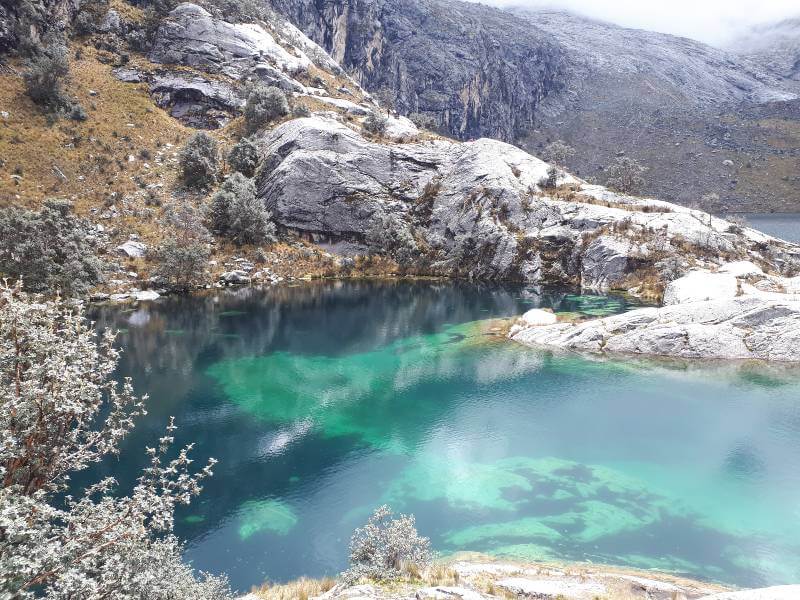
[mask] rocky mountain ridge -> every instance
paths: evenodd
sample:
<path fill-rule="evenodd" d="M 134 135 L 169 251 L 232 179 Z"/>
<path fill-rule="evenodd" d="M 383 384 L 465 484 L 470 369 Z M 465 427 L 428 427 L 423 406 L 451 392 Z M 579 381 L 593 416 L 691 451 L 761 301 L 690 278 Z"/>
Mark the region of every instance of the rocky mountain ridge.
<path fill-rule="evenodd" d="M 685 204 L 697 205 L 704 194 L 717 193 L 732 210 L 798 210 L 797 156 L 791 149 L 800 145 L 794 124 L 800 117 L 796 90 L 763 63 L 683 38 L 623 28 L 558 11 L 503 11 L 478 4 L 443 0 L 357 1 L 335 0 L 321 4 L 307 0 L 273 0 L 271 4 L 327 50 L 369 91 L 390 100 L 403 115 L 415 114 L 435 124 L 442 132 L 462 140 L 485 136 L 519 143 L 536 154 L 549 140 L 564 139 L 578 150 L 567 166 L 583 177 L 605 181 L 605 169 L 621 151 L 650 167 L 646 192 Z"/>

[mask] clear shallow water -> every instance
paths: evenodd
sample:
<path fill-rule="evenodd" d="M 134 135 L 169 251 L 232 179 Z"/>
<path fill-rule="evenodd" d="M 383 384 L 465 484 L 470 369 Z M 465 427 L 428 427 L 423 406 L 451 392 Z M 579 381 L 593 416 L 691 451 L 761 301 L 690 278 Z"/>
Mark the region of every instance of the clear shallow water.
<path fill-rule="evenodd" d="M 196 298 L 170 299 L 134 310 L 99 309 L 98 324 L 123 329 L 121 374 L 133 376 L 139 391 L 151 394 L 150 413 L 127 443 L 131 451 L 105 467 L 129 486 L 143 462 L 142 447 L 158 438 L 169 415 L 177 417 L 179 443 L 197 442 L 196 458 L 214 456 L 221 461 L 198 502 L 178 512 L 177 533 L 189 541 L 188 556 L 200 569 L 227 573 L 241 591 L 265 581 L 336 573 L 345 566 L 348 536 L 380 502 L 417 515 L 418 527 L 441 553 L 470 550 L 530 559 L 592 561 L 666 570 L 745 586 L 800 582 L 800 377 L 796 372 L 731 365 L 703 367 L 678 363 L 597 360 L 535 351 L 499 340 L 476 321 L 519 313 L 535 305 L 551 306 L 560 312 L 600 314 L 625 310 L 625 300 L 440 283 L 323 283 L 264 291 L 242 290 Z"/>
<path fill-rule="evenodd" d="M 743 215 L 747 221 L 749 226 L 775 237 L 791 242 L 800 243 L 800 214 L 790 213 L 774 213 L 764 214 L 761 213 L 757 214 L 747 214 Z"/>

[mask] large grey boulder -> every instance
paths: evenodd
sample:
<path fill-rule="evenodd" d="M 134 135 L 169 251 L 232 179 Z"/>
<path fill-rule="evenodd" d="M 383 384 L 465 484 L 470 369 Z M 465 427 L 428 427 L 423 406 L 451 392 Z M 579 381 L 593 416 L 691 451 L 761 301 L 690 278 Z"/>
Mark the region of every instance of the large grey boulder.
<path fill-rule="evenodd" d="M 169 109 L 172 116 L 195 128 L 214 129 L 221 127 L 228 123 L 232 117 L 240 112 L 245 103 L 238 89 L 225 81 L 213 80 L 188 73 L 176 72 L 157 73 L 150 85 L 150 93 L 160 108 Z"/>

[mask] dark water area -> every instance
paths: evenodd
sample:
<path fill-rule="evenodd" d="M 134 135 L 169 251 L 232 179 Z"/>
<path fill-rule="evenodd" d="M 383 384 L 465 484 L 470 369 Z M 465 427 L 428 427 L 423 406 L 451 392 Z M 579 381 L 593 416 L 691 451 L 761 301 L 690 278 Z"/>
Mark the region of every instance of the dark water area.
<path fill-rule="evenodd" d="M 769 235 L 794 243 L 800 243 L 800 213 L 759 213 L 757 214 L 747 214 L 741 215 L 746 219 L 749 226 Z"/>
<path fill-rule="evenodd" d="M 199 500 L 177 512 L 176 534 L 188 541 L 187 556 L 201 570 L 226 573 L 241 592 L 265 581 L 334 574 L 346 567 L 349 534 L 381 503 L 416 515 L 419 529 L 441 553 L 469 550 L 524 559 L 591 561 L 670 571 L 740 585 L 779 584 L 800 581 L 800 377 L 796 372 L 735 364 L 700 365 L 632 360 L 610 360 L 531 350 L 492 335 L 491 318 L 513 316 L 540 305 L 564 314 L 600 316 L 630 309 L 626 298 L 436 282 L 324 282 L 264 290 L 240 289 L 187 298 L 168 298 L 134 308 L 99 308 L 93 316 L 101 327 L 119 328 L 123 356 L 118 374 L 133 377 L 138 392 L 150 394 L 149 412 L 128 440 L 122 457 L 103 466 L 129 488 L 145 461 L 144 446 L 154 444 L 171 415 L 177 420 L 177 444 L 195 442 L 198 464 L 211 455 L 220 461 Z"/>

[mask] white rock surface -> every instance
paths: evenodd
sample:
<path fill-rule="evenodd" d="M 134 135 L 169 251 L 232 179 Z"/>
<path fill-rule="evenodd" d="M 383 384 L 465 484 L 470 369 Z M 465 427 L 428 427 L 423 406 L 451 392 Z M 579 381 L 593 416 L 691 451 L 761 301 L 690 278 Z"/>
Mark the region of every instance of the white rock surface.
<path fill-rule="evenodd" d="M 800 585 L 785 585 L 751 590 L 746 590 L 734 592 L 725 592 L 702 597 L 700 600 L 796 600 L 800 599 Z"/>
<path fill-rule="evenodd" d="M 540 598 L 555 598 L 559 596 L 566 598 L 578 600 L 590 600 L 605 593 L 606 589 L 603 585 L 597 582 L 582 583 L 577 581 L 544 579 L 539 580 L 516 577 L 501 580 L 497 582 L 498 586 L 521 597 Z"/>
<path fill-rule="evenodd" d="M 722 265 L 717 272 L 730 274 L 738 278 L 743 277 L 764 275 L 763 269 L 756 265 L 750 261 L 737 261 Z"/>
<path fill-rule="evenodd" d="M 144 290 L 142 291 L 138 291 L 133 294 L 134 299 L 139 302 L 147 302 L 156 300 L 160 298 L 160 294 L 152 290 Z"/>
<path fill-rule="evenodd" d="M 728 273 L 711 273 L 704 271 L 693 271 L 685 276 L 669 283 L 664 294 L 664 305 L 671 305 L 712 300 L 719 300 L 736 297 L 738 293 L 739 286 L 736 276 Z"/>
<path fill-rule="evenodd" d="M 132 240 L 129 240 L 116 248 L 117 252 L 131 258 L 141 258 L 145 256 L 147 250 L 147 246 L 144 243 Z"/>

